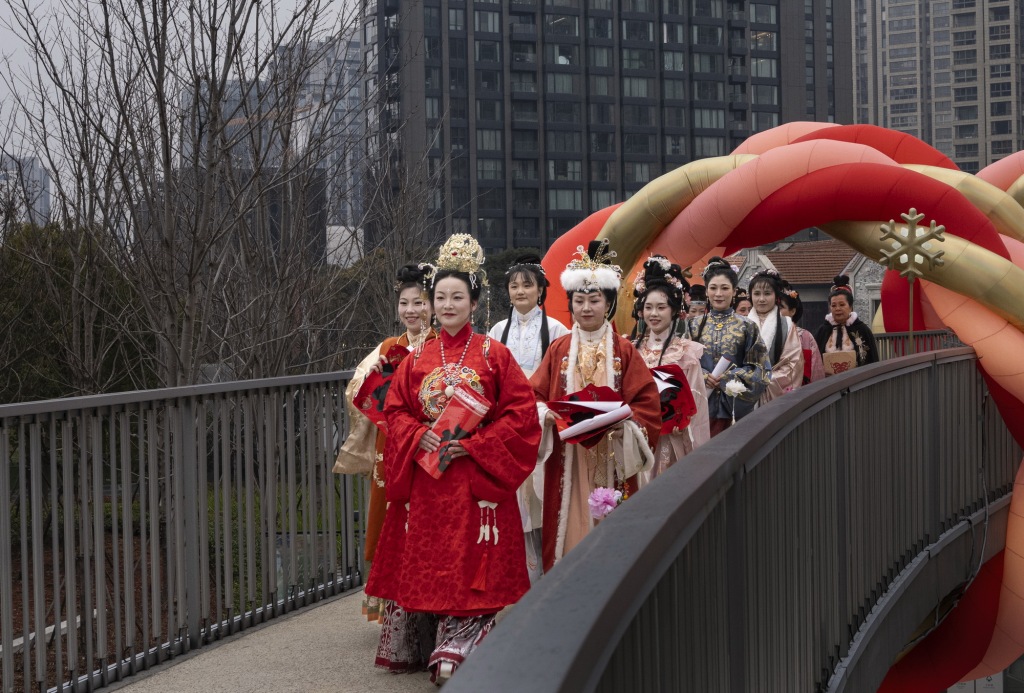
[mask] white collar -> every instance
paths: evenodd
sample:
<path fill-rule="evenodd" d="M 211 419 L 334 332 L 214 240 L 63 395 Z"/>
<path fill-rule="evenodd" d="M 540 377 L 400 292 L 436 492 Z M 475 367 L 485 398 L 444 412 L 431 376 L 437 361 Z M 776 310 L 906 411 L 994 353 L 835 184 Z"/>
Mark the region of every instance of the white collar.
<path fill-rule="evenodd" d="M 534 319 L 541 314 L 541 310 L 540 306 L 536 306 L 524 314 L 519 312 L 518 309 L 513 308 L 513 312 L 516 317 L 518 322 L 522 323 L 526 323 Z"/>
<path fill-rule="evenodd" d="M 594 331 L 588 331 L 584 330 L 577 325 L 577 329 L 579 333 L 581 340 L 586 343 L 590 343 L 600 341 L 604 336 L 609 325 L 608 321 L 605 321 L 600 328 Z"/>
<path fill-rule="evenodd" d="M 857 312 L 853 311 L 850 316 L 844 324 L 844 326 L 848 327 L 852 325 L 858 318 Z M 826 315 L 826 321 L 830 324 L 834 326 L 837 324 L 834 319 L 830 312 L 829 314 Z"/>

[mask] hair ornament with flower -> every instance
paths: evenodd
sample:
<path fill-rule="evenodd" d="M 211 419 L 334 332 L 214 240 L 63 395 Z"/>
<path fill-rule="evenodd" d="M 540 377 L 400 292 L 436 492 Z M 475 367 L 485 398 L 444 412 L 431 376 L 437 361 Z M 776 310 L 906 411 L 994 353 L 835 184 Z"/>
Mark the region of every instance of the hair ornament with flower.
<path fill-rule="evenodd" d="M 799 293 L 794 289 L 788 288 L 783 289 L 783 293 L 791 298 L 795 299 L 799 299 Z"/>
<path fill-rule="evenodd" d="M 738 267 L 729 264 L 722 259 L 714 256 L 707 264 L 702 273 L 702 277 L 706 282 L 713 272 L 725 269 L 730 269 L 734 272 L 738 272 Z"/>

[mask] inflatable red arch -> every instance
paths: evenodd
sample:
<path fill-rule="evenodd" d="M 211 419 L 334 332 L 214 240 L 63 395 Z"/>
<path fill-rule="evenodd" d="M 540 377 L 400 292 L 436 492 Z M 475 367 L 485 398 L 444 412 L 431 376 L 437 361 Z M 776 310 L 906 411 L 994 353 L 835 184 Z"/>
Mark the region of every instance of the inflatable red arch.
<path fill-rule="evenodd" d="M 946 227 L 945 264 L 940 271 L 926 271 L 915 294 L 914 329 L 949 328 L 981 355 L 979 363 L 994 399 L 1017 441 L 1024 445 L 1024 367 L 1017 356 L 1024 348 L 1024 151 L 1006 158 L 973 176 L 960 172 L 948 158 L 916 137 L 874 126 L 790 123 L 751 137 L 730 156 L 692 162 L 651 182 L 628 201 L 594 213 L 554 243 L 542 262 L 553 283 L 578 249 L 596 238 L 607 238 L 629 280 L 649 254 L 659 251 L 685 267 L 700 268 L 709 255 L 778 241 L 803 228 L 816 225 L 869 257 L 882 257 L 877 227 L 913 208 Z M 986 564 L 959 606 L 945 622 L 892 668 L 881 691 L 933 691 L 1002 670 L 1024 653 L 1024 490 L 1024 475 L 1018 470 L 1004 551 Z M 882 286 L 882 313 L 887 331 L 908 329 L 908 285 L 896 272 L 888 271 Z M 551 291 L 547 311 L 568 324 L 568 307 L 564 292 Z M 620 300 L 616 321 L 621 332 L 630 327 L 629 300 Z"/>

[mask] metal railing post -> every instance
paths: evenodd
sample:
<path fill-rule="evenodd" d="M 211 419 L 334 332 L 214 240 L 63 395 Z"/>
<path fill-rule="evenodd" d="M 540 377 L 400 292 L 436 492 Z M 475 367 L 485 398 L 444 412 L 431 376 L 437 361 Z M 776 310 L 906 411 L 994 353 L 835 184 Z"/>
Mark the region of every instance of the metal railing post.
<path fill-rule="evenodd" d="M 185 622 L 188 636 L 182 645 L 185 651 L 200 645 L 200 617 L 202 609 L 200 597 L 200 569 L 201 563 L 197 466 L 198 462 L 195 417 L 195 400 L 191 397 L 182 399 L 179 405 L 180 423 L 178 449 L 181 453 L 178 468 L 182 476 L 184 527 L 183 548 L 185 588 Z"/>

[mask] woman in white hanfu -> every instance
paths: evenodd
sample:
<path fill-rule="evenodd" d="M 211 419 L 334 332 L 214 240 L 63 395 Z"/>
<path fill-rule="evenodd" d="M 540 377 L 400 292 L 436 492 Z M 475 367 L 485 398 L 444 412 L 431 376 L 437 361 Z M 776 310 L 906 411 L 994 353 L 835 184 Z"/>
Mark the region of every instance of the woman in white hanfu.
<path fill-rule="evenodd" d="M 488 335 L 506 345 L 528 378 L 537 370 L 551 342 L 570 332 L 564 324 L 546 315 L 545 302 L 549 283 L 539 257 L 534 254 L 525 254 L 518 257 L 504 275 L 511 305 L 509 318 L 494 324 Z M 523 485 L 518 493 L 525 537 L 527 567 L 532 585 L 542 575 L 541 546 L 543 474 L 540 466 Z"/>

